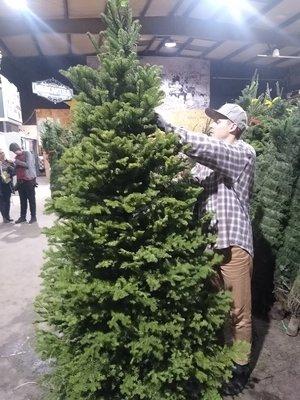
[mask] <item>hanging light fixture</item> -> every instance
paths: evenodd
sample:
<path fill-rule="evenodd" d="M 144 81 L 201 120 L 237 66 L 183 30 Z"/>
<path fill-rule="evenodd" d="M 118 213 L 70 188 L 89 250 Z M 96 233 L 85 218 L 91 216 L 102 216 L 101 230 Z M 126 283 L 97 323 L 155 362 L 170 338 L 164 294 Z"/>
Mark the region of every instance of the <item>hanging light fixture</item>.
<path fill-rule="evenodd" d="M 165 44 L 165 47 L 169 48 L 173 48 L 177 46 L 177 44 L 174 40 L 170 39 L 169 39 L 165 42 L 164 46 Z"/>

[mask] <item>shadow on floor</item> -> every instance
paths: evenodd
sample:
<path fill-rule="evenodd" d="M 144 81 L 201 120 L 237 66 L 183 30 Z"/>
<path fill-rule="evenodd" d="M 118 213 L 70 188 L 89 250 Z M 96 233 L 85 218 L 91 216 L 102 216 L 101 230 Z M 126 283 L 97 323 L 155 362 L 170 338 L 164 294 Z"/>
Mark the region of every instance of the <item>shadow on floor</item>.
<path fill-rule="evenodd" d="M 0 229 L 1 241 L 8 243 L 16 243 L 21 241 L 27 238 L 35 238 L 41 235 L 42 229 L 37 223 L 32 224 L 24 223 L 19 225 L 11 224 L 1 224 Z M 3 233 L 7 232 L 7 234 L 2 235 L 4 234 Z"/>

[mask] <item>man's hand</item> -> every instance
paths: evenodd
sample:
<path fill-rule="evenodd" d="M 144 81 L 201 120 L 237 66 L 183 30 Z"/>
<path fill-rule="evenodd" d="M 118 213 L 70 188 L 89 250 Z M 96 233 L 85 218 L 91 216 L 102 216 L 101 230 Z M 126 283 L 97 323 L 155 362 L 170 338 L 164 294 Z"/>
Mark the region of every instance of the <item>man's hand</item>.
<path fill-rule="evenodd" d="M 163 116 L 156 111 L 155 113 L 156 123 L 159 129 L 167 133 L 172 131 L 173 130 L 173 126 L 165 120 Z"/>

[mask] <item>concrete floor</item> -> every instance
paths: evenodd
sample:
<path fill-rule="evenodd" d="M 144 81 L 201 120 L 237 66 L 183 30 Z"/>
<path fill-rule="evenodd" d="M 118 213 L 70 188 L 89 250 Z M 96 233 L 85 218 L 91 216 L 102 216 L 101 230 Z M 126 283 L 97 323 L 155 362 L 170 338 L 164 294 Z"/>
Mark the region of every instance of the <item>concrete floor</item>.
<path fill-rule="evenodd" d="M 39 186 L 36 191 L 38 224 L 27 224 L 0 224 L 0 305 L 1 314 L 0 323 L 0 400 L 41 400 L 39 389 L 36 383 L 38 376 L 44 367 L 33 351 L 34 331 L 33 320 L 34 322 L 33 300 L 39 292 L 40 282 L 39 273 L 43 260 L 43 251 L 46 246 L 46 238 L 41 232 L 43 227 L 50 226 L 53 218 L 43 213 L 45 199 L 50 196 L 49 187 L 45 178 L 39 178 Z M 17 194 L 12 197 L 11 217 L 15 219 L 19 218 L 19 198 Z"/>
<path fill-rule="evenodd" d="M 44 227 L 51 225 L 53 217 L 43 214 L 44 203 L 46 198 L 50 196 L 49 188 L 45 179 L 39 179 L 39 187 L 37 188 L 38 224 L 30 225 L 0 224 L 0 324 L 0 400 L 42 400 L 43 396 L 37 384 L 39 378 L 47 368 L 46 364 L 40 361 L 34 351 L 34 320 L 33 301 L 39 291 L 40 283 L 39 274 L 43 259 L 43 251 L 46 246 L 46 239 L 40 230 Z M 249 386 L 237 399 L 244 400 L 298 400 L 300 391 L 300 346 L 299 337 L 291 338 L 285 334 L 282 322 L 277 321 L 267 322 L 256 320 L 254 327 L 254 362 L 255 366 Z M 17 195 L 12 197 L 12 209 L 11 216 L 16 219 L 19 215 L 19 199 Z"/>

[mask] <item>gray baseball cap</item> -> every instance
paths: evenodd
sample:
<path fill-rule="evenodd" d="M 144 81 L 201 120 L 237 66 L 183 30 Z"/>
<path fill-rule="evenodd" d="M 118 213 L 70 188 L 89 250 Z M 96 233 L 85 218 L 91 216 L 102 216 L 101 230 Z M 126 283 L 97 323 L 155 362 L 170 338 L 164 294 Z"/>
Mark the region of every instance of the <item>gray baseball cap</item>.
<path fill-rule="evenodd" d="M 248 120 L 247 115 L 243 108 L 237 104 L 233 103 L 226 103 L 217 110 L 212 109 L 210 108 L 206 108 L 205 111 L 206 115 L 212 119 L 221 118 L 225 116 L 227 118 L 231 121 L 235 123 L 240 130 L 243 131 L 248 127 Z"/>

